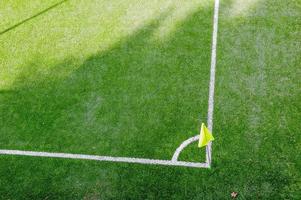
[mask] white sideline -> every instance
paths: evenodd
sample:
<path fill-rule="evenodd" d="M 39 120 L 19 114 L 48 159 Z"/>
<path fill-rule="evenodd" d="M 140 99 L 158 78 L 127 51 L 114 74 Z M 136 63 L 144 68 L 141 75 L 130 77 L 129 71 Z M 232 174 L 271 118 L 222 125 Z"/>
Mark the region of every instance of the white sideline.
<path fill-rule="evenodd" d="M 155 165 L 181 166 L 184 167 L 207 168 L 210 168 L 211 162 L 212 145 L 211 142 L 207 145 L 206 150 L 206 162 L 204 163 L 192 162 L 178 161 L 178 158 L 183 149 L 193 142 L 197 141 L 199 138 L 199 134 L 184 141 L 176 150 L 171 160 L 143 159 L 145 158 L 120 157 L 89 155 L 80 154 L 60 153 L 40 152 L 32 151 L 10 150 L 0 150 L 0 154 L 9 155 L 36 156 L 34 157 L 47 157 L 60 158 L 79 159 L 116 162 L 133 163 Z M 218 31 L 218 20 L 219 4 L 219 0 L 215 0 L 214 11 L 213 27 L 212 44 L 211 61 L 210 76 L 209 90 L 208 109 L 207 121 L 208 129 L 212 132 L 213 124 L 214 97 L 215 80 L 216 62 L 217 33 Z"/>
<path fill-rule="evenodd" d="M 219 4 L 219 0 L 215 0 L 214 12 L 213 27 L 212 43 L 211 62 L 210 75 L 209 92 L 208 107 L 207 122 L 208 128 L 212 133 L 213 125 L 213 121 L 214 101 L 215 77 L 216 67 L 216 53 L 217 43 L 218 23 Z M 184 141 L 176 150 L 172 158 L 173 161 L 177 161 L 179 156 L 181 152 L 185 148 L 190 144 L 198 140 L 199 140 L 199 135 L 190 138 Z M 210 168 L 211 162 L 212 146 L 211 142 L 207 145 L 206 150 L 206 162 Z"/>
<path fill-rule="evenodd" d="M 218 26 L 218 22 L 219 4 L 219 0 L 215 0 L 214 19 L 213 29 L 212 44 L 211 66 L 210 75 L 209 97 L 208 104 L 208 109 L 207 122 L 208 128 L 212 133 L 213 127 L 213 122 L 214 102 L 214 96 L 215 84 L 216 64 L 216 54 L 217 44 Z M 212 144 L 211 142 L 207 145 L 206 150 L 206 164 L 207 162 L 210 167 L 211 163 L 212 148 Z"/>
<path fill-rule="evenodd" d="M 75 159 L 94 160 L 101 161 L 116 162 L 133 163 L 144 164 L 157 165 L 178 166 L 190 167 L 199 168 L 208 168 L 208 167 L 207 163 L 187 162 L 182 161 L 178 161 L 174 162 L 170 160 L 145 159 L 141 158 L 123 157 L 100 156 L 94 155 L 75 154 L 65 153 L 59 153 L 41 152 L 31 151 L 9 150 L 0 150 L 0 154 L 9 155 L 16 155 L 27 156 L 42 157 L 63 158 Z"/>

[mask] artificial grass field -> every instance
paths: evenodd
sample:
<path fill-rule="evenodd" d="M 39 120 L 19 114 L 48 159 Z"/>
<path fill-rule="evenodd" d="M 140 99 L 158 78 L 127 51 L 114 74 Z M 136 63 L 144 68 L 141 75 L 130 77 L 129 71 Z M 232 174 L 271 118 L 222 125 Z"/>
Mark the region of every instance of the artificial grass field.
<path fill-rule="evenodd" d="M 171 159 L 174 151 L 183 141 L 198 133 L 202 122 L 207 121 L 208 93 L 211 51 L 213 0 L 189 1 L 100 0 L 82 1 L 76 0 L 62 1 L 13 1 L 5 0 L 0 2 L 0 32 L 0 149 L 10 149 L 163 159 Z M 212 169 L 201 169 L 61 159 L 11 156 L 0 155 L 0 199 L 229 199 L 232 191 L 238 191 L 238 199 L 300 199 L 301 179 L 300 175 L 301 161 L 300 121 L 301 117 L 300 46 L 301 1 L 263 0 L 225 0 L 220 3 L 215 104 L 213 134 L 216 139 L 213 144 Z M 179 160 L 204 162 L 206 152 L 193 143 L 181 155 Z"/>

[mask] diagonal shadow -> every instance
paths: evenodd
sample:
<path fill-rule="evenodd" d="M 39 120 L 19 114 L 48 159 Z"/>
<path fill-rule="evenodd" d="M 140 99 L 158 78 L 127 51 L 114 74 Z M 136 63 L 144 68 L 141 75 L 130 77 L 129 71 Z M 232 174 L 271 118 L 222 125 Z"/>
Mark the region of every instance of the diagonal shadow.
<path fill-rule="evenodd" d="M 195 119 L 206 118 L 198 108 L 206 108 L 207 101 L 206 96 L 200 98 L 199 94 L 207 90 L 199 86 L 207 85 L 210 59 L 210 45 L 211 19 L 212 11 L 208 9 L 200 9 L 188 15 L 188 16 L 169 37 L 170 38 L 162 43 L 154 38 L 154 33 L 173 11 L 169 10 L 143 26 L 130 35 L 123 38 L 108 50 L 97 53 L 88 58 L 74 71 L 67 77 L 56 79 L 47 76 L 33 75 L 33 82 L 29 84 L 26 69 L 14 82 L 15 90 L 11 93 L 0 93 L 0 103 L 6 107 L 0 107 L 0 119 L 2 113 L 13 113 L 4 118 L 3 122 L 4 126 L 0 127 L 0 135 L 5 132 L 7 137 L 0 140 L 0 145 L 9 148 L 20 148 L 21 145 L 13 146 L 14 141 L 8 138 L 12 135 L 17 136 L 19 141 L 32 141 L 29 147 L 24 148 L 47 151 L 55 149 L 60 152 L 78 152 L 83 153 L 115 156 L 170 159 L 178 145 L 190 135 L 186 130 L 198 130 L 198 125 Z M 53 66 L 54 71 L 49 74 L 57 74 L 58 70 L 67 68 L 73 64 L 64 60 L 57 66 Z M 41 62 L 38 57 L 32 62 L 22 68 L 39 68 Z M 19 123 L 13 118 L 17 116 Z M 92 151 L 89 147 L 96 147 Z M 67 139 L 68 144 L 64 144 Z"/>
<path fill-rule="evenodd" d="M 47 12 L 52 9 L 53 9 L 58 6 L 62 4 L 67 1 L 69 0 L 63 0 L 47 8 L 32 16 L 23 20 L 16 24 L 0 32 L 0 36 L 1 35 L 11 30 L 12 30 L 25 23 L 28 21 L 29 21 Z"/>

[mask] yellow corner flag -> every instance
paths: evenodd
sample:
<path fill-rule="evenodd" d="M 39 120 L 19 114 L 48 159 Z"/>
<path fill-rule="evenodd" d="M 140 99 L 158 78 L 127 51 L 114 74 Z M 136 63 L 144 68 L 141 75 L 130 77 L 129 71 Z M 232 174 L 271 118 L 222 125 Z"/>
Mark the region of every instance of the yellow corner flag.
<path fill-rule="evenodd" d="M 214 140 L 214 138 L 211 133 L 205 125 L 203 122 L 201 126 L 201 130 L 200 134 L 198 147 L 200 147 L 200 148 L 207 145 L 209 142 Z"/>

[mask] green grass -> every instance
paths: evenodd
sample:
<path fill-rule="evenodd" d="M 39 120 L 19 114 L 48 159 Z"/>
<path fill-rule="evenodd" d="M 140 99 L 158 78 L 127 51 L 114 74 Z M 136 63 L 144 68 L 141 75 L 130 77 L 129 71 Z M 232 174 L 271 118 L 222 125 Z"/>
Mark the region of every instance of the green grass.
<path fill-rule="evenodd" d="M 7 88 L 2 100 L 4 107 L 2 113 L 12 113 L 4 118 L 3 137 L 1 144 L 2 148 L 82 153 L 107 155 L 170 159 L 177 146 L 184 140 L 198 133 L 199 124 L 206 119 L 208 78 L 210 54 L 211 20 L 212 11 L 205 8 L 209 5 L 194 2 L 186 3 L 184 8 L 177 2 L 171 3 L 162 2 L 156 6 L 166 6 L 166 10 L 159 14 L 153 4 L 137 1 L 138 6 L 150 10 L 145 14 L 145 10 L 128 12 L 120 5 L 120 10 L 114 10 L 113 16 L 103 13 L 98 17 L 89 18 L 91 13 L 105 9 L 107 2 L 96 2 L 88 9 L 69 8 L 76 2 L 61 4 L 60 12 L 72 15 L 74 11 L 80 12 L 78 17 L 63 18 L 59 15 L 55 18 L 51 18 L 48 27 L 42 26 L 43 31 L 34 31 L 38 35 L 31 39 L 26 46 L 26 53 L 32 49 L 32 53 L 17 60 L 10 50 L 5 52 L 8 62 L 4 68 L 4 87 Z M 79 27 L 68 26 L 69 21 L 73 23 L 80 19 L 87 26 Z M 43 24 L 49 17 L 42 17 L 32 21 L 32 25 Z M 20 37 L 25 38 L 33 32 L 30 26 Z M 129 30 L 127 26 L 140 21 L 141 25 Z M 199 14 L 192 14 L 187 12 L 196 9 L 204 10 Z M 175 21 L 172 27 L 160 25 L 172 20 Z M 8 46 L 16 45 L 14 40 L 3 41 Z M 67 26 L 59 26 L 56 22 L 62 20 Z M 118 33 L 124 30 L 131 33 L 124 36 Z M 11 70 L 11 65 L 16 62 L 21 63 Z M 116 15 L 118 19 L 115 23 L 110 20 Z M 55 57 L 65 58 L 55 63 Z M 20 27 L 7 34 L 15 34 Z M 160 29 L 171 29 L 160 31 L 160 36 L 156 32 Z M 78 40 L 74 44 L 70 44 L 74 39 Z M 114 34 L 105 32 L 111 29 Z M 49 15 L 58 15 L 52 11 Z M 187 24 L 182 22 L 187 17 Z M 53 31 L 61 28 L 61 32 Z M 72 55 L 65 55 L 70 51 Z M 103 48 L 103 43 L 108 43 Z M 13 81 L 9 86 L 9 80 Z"/>
<path fill-rule="evenodd" d="M 213 1 L 134 1 L 89 1 L 69 0 L 36 16 L 35 15 L 61 1 L 30 1 L 25 7 L 23 1 L 7 1 L 0 2 L 0 16 L 6 18 L 0 25 L 0 32 L 11 29 L 0 36 L 0 149 L 12 149 L 165 159 L 170 159 L 174 151 L 182 141 L 197 134 L 202 122 L 206 122 L 211 49 Z M 59 159 L 9 156 L 0 155 L 0 199 L 229 199 L 231 191 L 237 191 L 240 199 L 299 199 L 301 183 L 300 171 L 301 167 L 300 115 L 301 111 L 300 80 L 300 39 L 301 1 L 261 0 L 223 0 L 220 6 L 214 123 L 213 165 L 211 169 L 199 169 Z M 199 150 L 195 145 L 187 148 L 179 158 L 189 161 L 204 161 L 204 150 Z"/>

